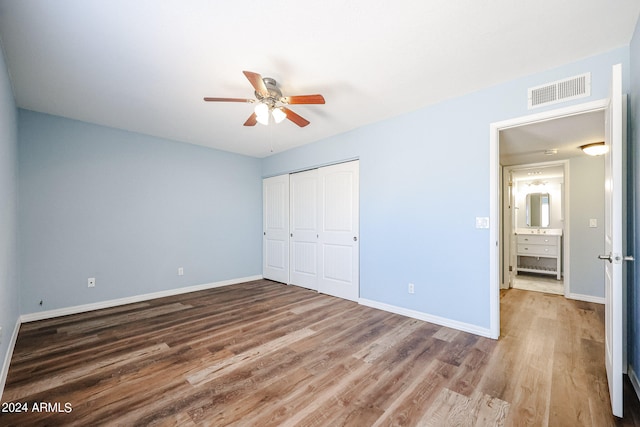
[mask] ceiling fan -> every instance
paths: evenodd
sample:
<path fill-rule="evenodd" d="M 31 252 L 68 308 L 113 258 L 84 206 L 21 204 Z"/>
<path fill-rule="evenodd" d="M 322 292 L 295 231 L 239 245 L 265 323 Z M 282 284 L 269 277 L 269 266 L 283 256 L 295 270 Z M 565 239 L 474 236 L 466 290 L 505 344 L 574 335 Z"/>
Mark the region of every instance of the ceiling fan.
<path fill-rule="evenodd" d="M 267 77 L 263 78 L 260 74 L 248 71 L 242 71 L 255 90 L 255 95 L 256 99 L 204 97 L 204 101 L 213 102 L 240 102 L 253 103 L 257 104 L 252 115 L 245 121 L 244 126 L 254 126 L 258 123 L 267 125 L 272 117 L 274 122 L 279 123 L 286 118 L 301 127 L 307 126 L 310 122 L 286 107 L 286 105 L 303 104 L 326 104 L 323 96 L 319 94 L 290 96 L 283 97 L 281 92 L 275 80 Z"/>

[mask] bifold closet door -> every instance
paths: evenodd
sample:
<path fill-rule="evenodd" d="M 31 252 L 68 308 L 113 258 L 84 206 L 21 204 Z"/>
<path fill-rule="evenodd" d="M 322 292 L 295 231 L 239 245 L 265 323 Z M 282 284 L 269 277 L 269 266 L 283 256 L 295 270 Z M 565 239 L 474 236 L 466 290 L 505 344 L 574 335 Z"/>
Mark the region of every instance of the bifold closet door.
<path fill-rule="evenodd" d="M 289 278 L 289 174 L 263 179 L 263 277 L 272 280 L 288 284 Z"/>
<path fill-rule="evenodd" d="M 319 253 L 318 262 L 318 291 L 327 294 L 350 300 L 357 300 L 359 296 L 359 161 L 353 161 L 318 169 L 318 178 L 320 199 L 319 204 L 320 210 L 318 240 Z"/>
<path fill-rule="evenodd" d="M 290 283 L 296 285 L 314 290 L 318 290 L 318 203 L 319 199 L 318 192 L 318 169 L 290 174 L 290 250 L 291 258 Z"/>

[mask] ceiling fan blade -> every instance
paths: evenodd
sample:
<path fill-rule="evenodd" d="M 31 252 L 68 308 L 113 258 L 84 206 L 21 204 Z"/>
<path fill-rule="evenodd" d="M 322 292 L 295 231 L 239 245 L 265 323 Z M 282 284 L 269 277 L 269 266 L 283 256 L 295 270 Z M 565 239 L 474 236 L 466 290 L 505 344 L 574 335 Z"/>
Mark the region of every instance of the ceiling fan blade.
<path fill-rule="evenodd" d="M 244 124 L 244 126 L 255 126 L 257 123 L 257 116 L 254 112 L 246 121 Z"/>
<path fill-rule="evenodd" d="M 247 78 L 251 84 L 254 88 L 256 92 L 262 96 L 269 96 L 269 93 L 263 80 L 260 74 L 248 71 L 243 71 L 243 73 Z"/>
<path fill-rule="evenodd" d="M 287 118 L 296 124 L 301 127 L 304 127 L 311 123 L 310 122 L 286 107 L 282 107 L 282 108 L 285 113 Z"/>
<path fill-rule="evenodd" d="M 239 102 L 252 103 L 256 101 L 252 99 L 238 98 L 224 98 L 208 97 L 204 97 L 204 101 L 213 102 Z"/>
<path fill-rule="evenodd" d="M 289 104 L 325 104 L 325 100 L 323 96 L 319 94 L 315 94 L 313 95 L 303 95 L 283 97 L 282 102 Z"/>

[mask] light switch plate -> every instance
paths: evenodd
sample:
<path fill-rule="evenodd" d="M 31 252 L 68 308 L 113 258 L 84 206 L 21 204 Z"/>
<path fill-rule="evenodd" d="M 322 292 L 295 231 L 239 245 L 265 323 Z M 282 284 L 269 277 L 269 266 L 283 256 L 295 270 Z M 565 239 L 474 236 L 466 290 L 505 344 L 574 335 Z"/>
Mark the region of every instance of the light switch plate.
<path fill-rule="evenodd" d="M 489 227 L 489 217 L 476 217 L 476 228 L 479 229 L 488 229 Z"/>
<path fill-rule="evenodd" d="M 592 228 L 596 228 L 598 227 L 597 223 L 597 219 L 590 219 L 589 222 L 589 227 Z"/>

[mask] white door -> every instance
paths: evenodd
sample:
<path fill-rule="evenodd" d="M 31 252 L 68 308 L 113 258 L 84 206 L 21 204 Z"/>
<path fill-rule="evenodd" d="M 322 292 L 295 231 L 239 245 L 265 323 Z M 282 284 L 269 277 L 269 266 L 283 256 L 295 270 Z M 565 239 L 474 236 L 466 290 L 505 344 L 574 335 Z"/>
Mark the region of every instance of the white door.
<path fill-rule="evenodd" d="M 318 270 L 318 288 L 320 292 L 351 300 L 357 300 L 359 296 L 359 161 L 354 161 L 331 166 L 318 169 L 320 198 L 319 247 Z"/>
<path fill-rule="evenodd" d="M 605 142 L 610 149 L 605 156 L 605 254 L 598 257 L 607 260 L 605 270 L 605 350 L 606 368 L 613 415 L 623 417 L 623 318 L 624 314 L 623 299 L 623 284 L 622 264 L 623 260 L 622 229 L 623 220 L 622 199 L 622 157 L 623 147 L 622 132 L 623 118 L 622 111 L 621 64 L 613 66 L 610 99 L 609 104 L 605 113 Z"/>
<path fill-rule="evenodd" d="M 503 269 L 503 281 L 500 288 L 507 289 L 513 287 L 514 282 L 517 270 L 516 229 L 515 204 L 513 173 L 513 169 L 504 169 L 503 172 L 503 204 L 503 214 L 502 218 L 503 224 L 501 231 L 503 235 L 504 252 Z"/>
<path fill-rule="evenodd" d="M 290 199 L 291 218 L 290 237 L 291 262 L 290 283 L 296 285 L 315 290 L 319 289 L 317 276 L 318 266 L 318 204 L 319 200 L 318 191 L 318 170 L 315 169 L 290 175 L 290 186 L 291 190 Z"/>
<path fill-rule="evenodd" d="M 289 174 L 263 179 L 263 277 L 272 280 L 284 283 L 289 283 Z"/>

